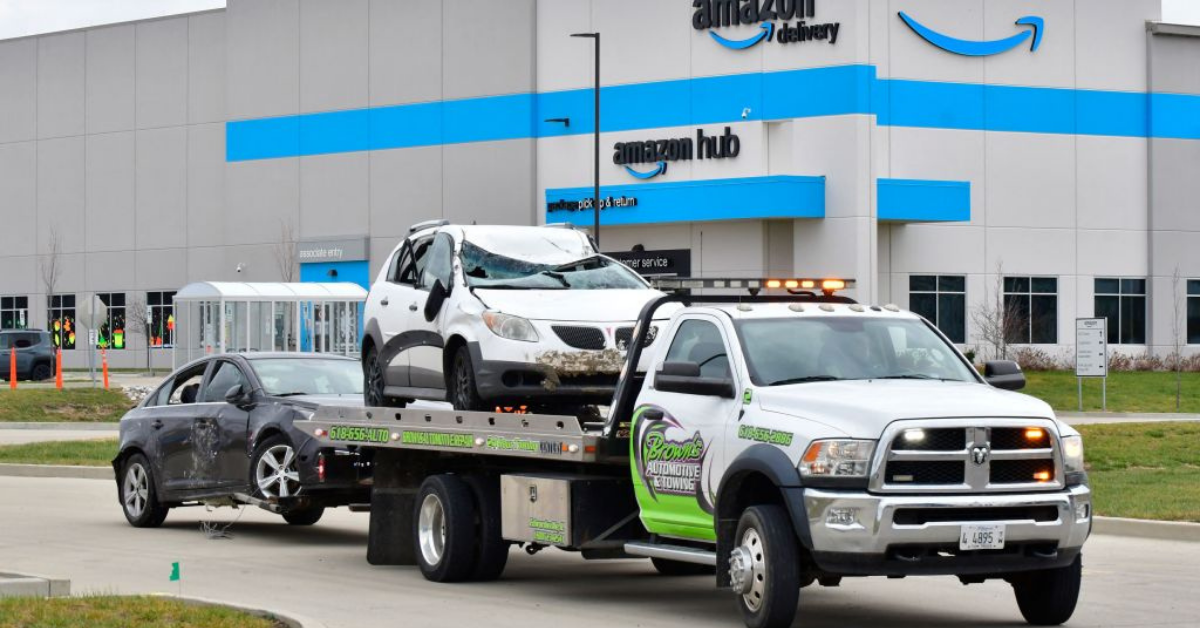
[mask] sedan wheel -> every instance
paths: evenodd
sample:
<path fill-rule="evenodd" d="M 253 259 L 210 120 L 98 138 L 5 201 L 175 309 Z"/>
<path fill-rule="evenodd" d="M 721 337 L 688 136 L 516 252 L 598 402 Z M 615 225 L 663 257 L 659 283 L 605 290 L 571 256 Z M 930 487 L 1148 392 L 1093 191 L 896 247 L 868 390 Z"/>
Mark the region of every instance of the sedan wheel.
<path fill-rule="evenodd" d="M 288 444 L 279 443 L 269 446 L 258 456 L 254 471 L 255 475 L 255 485 L 263 498 L 292 497 L 299 495 L 301 488 L 296 463 L 296 457 L 294 449 Z"/>
<path fill-rule="evenodd" d="M 169 506 L 160 503 L 156 492 L 153 471 L 145 456 L 140 453 L 134 453 L 124 460 L 122 478 L 118 485 L 118 496 L 125 517 L 132 526 L 142 528 L 153 528 L 161 525 L 169 512 Z"/>
<path fill-rule="evenodd" d="M 140 518 L 145 511 L 148 502 L 149 492 L 148 476 L 143 466 L 139 462 L 129 466 L 125 477 L 123 495 L 124 507 L 128 516 L 134 519 Z"/>

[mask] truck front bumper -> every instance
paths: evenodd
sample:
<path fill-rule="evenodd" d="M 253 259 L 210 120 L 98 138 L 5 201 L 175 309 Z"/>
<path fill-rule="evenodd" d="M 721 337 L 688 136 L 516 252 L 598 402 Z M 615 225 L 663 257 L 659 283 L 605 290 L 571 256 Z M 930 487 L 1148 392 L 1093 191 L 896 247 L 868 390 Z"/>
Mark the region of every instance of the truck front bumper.
<path fill-rule="evenodd" d="M 869 493 L 804 489 L 803 496 L 813 559 L 822 570 L 832 574 L 859 575 L 995 575 L 1068 566 L 1079 553 L 1091 530 L 1091 492 L 1085 485 L 1051 493 L 971 495 L 874 495 Z M 965 551 L 958 550 L 962 525 L 1005 524 L 1005 549 Z"/>

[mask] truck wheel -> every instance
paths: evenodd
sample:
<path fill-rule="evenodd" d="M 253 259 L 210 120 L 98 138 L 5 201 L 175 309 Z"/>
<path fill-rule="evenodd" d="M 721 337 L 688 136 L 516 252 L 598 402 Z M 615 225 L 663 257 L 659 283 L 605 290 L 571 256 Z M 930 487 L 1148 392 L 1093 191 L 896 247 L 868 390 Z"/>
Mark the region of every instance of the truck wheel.
<path fill-rule="evenodd" d="M 1081 556 L 1077 556 L 1071 565 L 1060 568 L 1043 570 L 1020 575 L 1012 581 L 1018 606 L 1024 618 L 1029 624 L 1043 626 L 1059 625 L 1070 619 L 1076 607 L 1081 586 Z"/>
<path fill-rule="evenodd" d="M 143 454 L 134 454 L 128 458 L 123 466 L 122 480 L 119 485 L 119 495 L 125 517 L 132 526 L 140 528 L 150 528 L 159 527 L 164 521 L 170 509 L 158 501 L 153 475 L 149 464 Z"/>
<path fill-rule="evenodd" d="M 286 523 L 292 526 L 311 526 L 318 522 L 322 517 L 325 510 L 324 507 L 312 507 L 306 509 L 291 511 L 283 514 L 282 516 Z"/>
<path fill-rule="evenodd" d="M 479 515 L 478 536 L 478 559 L 470 578 L 474 581 L 492 581 L 500 578 L 506 566 L 511 544 L 503 539 L 501 529 L 501 512 L 499 482 L 497 477 L 471 477 L 466 479 L 474 494 Z"/>
<path fill-rule="evenodd" d="M 448 396 L 455 409 L 462 410 L 486 410 L 483 400 L 479 397 L 477 388 L 474 368 L 468 347 L 464 346 L 459 347 L 453 358 L 448 385 Z"/>
<path fill-rule="evenodd" d="M 43 381 L 49 379 L 53 376 L 53 372 L 51 366 L 45 363 L 38 363 L 32 370 L 30 378 L 34 381 Z"/>
<path fill-rule="evenodd" d="M 799 575 L 796 540 L 787 513 L 778 505 L 760 505 L 747 508 L 740 518 L 735 536 L 735 546 L 729 560 L 731 585 L 748 628 L 786 628 L 794 622 L 799 596 Z"/>
<path fill-rule="evenodd" d="M 711 566 L 657 558 L 651 558 L 651 562 L 659 574 L 665 576 L 687 576 L 710 575 L 715 573 L 715 568 Z"/>
<path fill-rule="evenodd" d="M 471 576 L 476 564 L 478 541 L 476 534 L 477 512 L 470 487 L 458 476 L 443 474 L 428 477 L 422 484 L 418 493 L 413 517 L 415 550 L 418 566 L 426 579 L 436 582 L 460 582 Z"/>

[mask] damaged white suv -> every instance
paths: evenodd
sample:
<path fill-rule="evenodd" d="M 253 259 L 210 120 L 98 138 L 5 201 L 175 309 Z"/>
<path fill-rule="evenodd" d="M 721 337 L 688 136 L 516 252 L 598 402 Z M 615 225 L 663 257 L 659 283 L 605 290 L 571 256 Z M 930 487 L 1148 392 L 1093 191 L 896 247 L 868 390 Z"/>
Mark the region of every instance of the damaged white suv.
<path fill-rule="evenodd" d="M 366 403 L 371 406 L 401 406 L 413 399 L 450 401 L 457 409 L 476 410 L 505 405 L 542 409 L 607 403 L 611 398 L 640 309 L 659 293 L 631 269 L 597 252 L 587 235 L 568 227 L 460 226 L 437 221 L 415 225 L 406 239 L 397 246 L 371 288 L 365 311 L 365 332 L 362 349 Z M 653 345 L 656 327 L 646 342 Z"/>

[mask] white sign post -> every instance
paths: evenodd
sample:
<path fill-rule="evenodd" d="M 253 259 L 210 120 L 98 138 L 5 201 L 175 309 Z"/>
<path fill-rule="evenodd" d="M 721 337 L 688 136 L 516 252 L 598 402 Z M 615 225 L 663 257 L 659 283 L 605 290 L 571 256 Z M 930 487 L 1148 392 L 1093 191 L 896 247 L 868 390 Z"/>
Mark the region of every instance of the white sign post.
<path fill-rule="evenodd" d="M 1081 318 L 1076 320 L 1076 368 L 1079 411 L 1083 410 L 1082 382 L 1084 378 L 1099 378 L 1102 382 L 1102 409 L 1107 410 L 1106 398 L 1107 394 L 1106 386 L 1108 365 L 1107 342 L 1107 318 Z"/>

